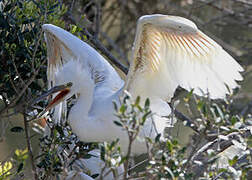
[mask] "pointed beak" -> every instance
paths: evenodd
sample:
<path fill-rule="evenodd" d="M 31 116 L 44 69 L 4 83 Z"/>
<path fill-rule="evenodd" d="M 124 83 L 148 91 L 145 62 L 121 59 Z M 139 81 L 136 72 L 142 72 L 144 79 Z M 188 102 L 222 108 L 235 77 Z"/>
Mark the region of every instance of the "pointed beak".
<path fill-rule="evenodd" d="M 62 85 L 56 86 L 52 88 L 45 93 L 41 95 L 41 96 L 34 100 L 32 104 L 34 104 L 51 95 L 55 93 L 58 93 L 54 98 L 48 105 L 38 116 L 38 118 L 42 116 L 48 111 L 53 108 L 61 102 L 63 101 L 65 96 L 70 92 L 70 87 L 71 89 L 72 84 L 70 81 L 69 83 Z"/>

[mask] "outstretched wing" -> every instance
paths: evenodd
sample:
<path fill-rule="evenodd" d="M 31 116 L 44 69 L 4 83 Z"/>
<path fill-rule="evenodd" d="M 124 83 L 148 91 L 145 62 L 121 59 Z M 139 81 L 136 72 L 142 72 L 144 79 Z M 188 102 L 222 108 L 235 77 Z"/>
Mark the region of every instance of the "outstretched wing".
<path fill-rule="evenodd" d="M 111 65 L 94 49 L 86 43 L 81 40 L 70 33 L 56 26 L 49 24 L 44 24 L 43 27 L 46 42 L 47 46 L 48 66 L 47 70 L 48 86 L 50 88 L 55 86 L 55 73 L 65 64 L 71 60 L 79 60 L 91 76 L 90 78 L 92 79 L 95 85 L 95 95 L 100 94 L 104 95 L 109 95 L 115 92 L 123 86 L 123 82 L 117 73 Z M 58 116 L 56 120 L 59 121 L 61 118 L 61 114 L 65 112 L 66 109 L 65 102 L 55 108 L 55 114 Z"/>
<path fill-rule="evenodd" d="M 140 18 L 138 22 L 136 35 L 133 50 L 133 56 L 125 87 L 132 94 L 136 96 L 139 95 L 147 97 L 160 98 L 164 100 L 170 100 L 173 96 L 175 89 L 180 86 L 188 90 L 194 89 L 194 93 L 203 96 L 208 96 L 213 99 L 226 97 L 224 96 L 232 91 L 232 89 L 238 86 L 235 80 L 242 80 L 242 76 L 238 73 L 244 69 L 218 44 L 199 30 L 195 24 L 189 20 L 181 17 L 161 15 L 148 15 Z"/>
<path fill-rule="evenodd" d="M 80 40 L 80 39 L 68 32 L 59 27 L 49 24 L 44 24 L 43 29 L 45 33 L 45 38 L 47 46 L 48 64 L 48 69 L 47 73 L 49 84 L 49 88 L 55 85 L 55 72 L 64 64 L 71 60 L 79 60 L 83 62 L 83 64 L 87 66 L 86 69 L 88 69 L 92 77 L 91 77 L 98 88 L 113 92 L 122 86 L 123 82 L 117 73 L 111 65 L 94 49 L 86 43 Z"/>

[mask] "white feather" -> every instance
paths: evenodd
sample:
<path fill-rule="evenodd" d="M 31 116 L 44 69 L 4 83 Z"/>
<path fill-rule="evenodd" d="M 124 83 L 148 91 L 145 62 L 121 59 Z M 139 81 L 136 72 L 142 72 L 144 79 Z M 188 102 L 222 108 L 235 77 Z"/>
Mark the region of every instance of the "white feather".
<path fill-rule="evenodd" d="M 194 93 L 203 96 L 208 96 L 213 99 L 220 98 L 224 98 L 226 94 L 232 93 L 232 89 L 238 86 L 235 80 L 242 80 L 240 73 L 243 69 L 224 49 L 215 42 L 200 31 L 194 23 L 187 19 L 181 17 L 160 15 L 153 15 L 149 16 L 144 16 L 139 19 L 136 36 L 133 49 L 133 55 L 129 73 L 124 88 L 133 94 L 139 95 L 140 94 L 146 97 L 156 97 L 165 100 L 171 99 L 178 85 L 189 91 L 194 88 Z M 143 89 L 148 87 L 148 91 Z"/>
<path fill-rule="evenodd" d="M 132 96 L 134 98 L 140 95 L 141 99 L 150 98 L 151 102 L 151 108 L 154 115 L 153 119 L 148 119 L 140 133 L 140 138 L 147 136 L 153 138 L 159 133 L 163 133 L 164 128 L 168 125 L 173 124 L 163 116 L 168 116 L 171 111 L 169 106 L 165 101 L 170 101 L 178 85 L 189 91 L 193 89 L 196 94 L 209 97 L 214 99 L 219 98 L 223 98 L 237 86 L 236 80 L 242 80 L 240 73 L 243 69 L 223 48 L 200 31 L 194 23 L 187 19 L 181 17 L 161 15 L 149 15 L 144 16 L 139 19 L 134 43 L 132 60 L 125 85 L 111 65 L 96 51 L 91 47 L 66 31 L 53 25 L 43 25 L 44 29 L 48 48 L 48 78 L 50 85 L 54 86 L 56 82 L 63 83 L 73 82 L 71 93 L 78 93 L 79 97 L 76 103 L 69 112 L 69 121 L 73 130 L 81 140 L 88 142 L 93 142 L 112 141 L 119 137 L 123 152 L 126 152 L 128 145 L 128 137 L 126 132 L 121 130 L 121 128 L 114 125 L 113 121 L 118 120 L 115 115 L 112 102 L 115 101 L 119 103 L 119 99 L 124 89 L 128 90 Z M 146 146 L 144 141 L 136 141 L 133 145 L 132 153 L 137 154 L 146 152 Z"/>

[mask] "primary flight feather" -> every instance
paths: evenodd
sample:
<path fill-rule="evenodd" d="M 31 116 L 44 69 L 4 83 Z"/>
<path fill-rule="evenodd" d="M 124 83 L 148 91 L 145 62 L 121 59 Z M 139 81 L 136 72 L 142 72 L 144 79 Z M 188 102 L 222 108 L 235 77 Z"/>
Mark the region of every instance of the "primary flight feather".
<path fill-rule="evenodd" d="M 148 136 L 154 138 L 157 133 L 163 133 L 164 128 L 168 125 L 172 125 L 166 117 L 170 114 L 170 107 L 166 102 L 171 100 L 175 91 L 179 85 L 189 91 L 193 89 L 197 95 L 206 96 L 214 99 L 223 98 L 239 85 L 235 82 L 243 79 L 240 73 L 243 69 L 222 47 L 198 29 L 196 25 L 190 20 L 180 17 L 156 14 L 143 16 L 138 20 L 136 33 L 130 65 L 129 71 L 125 84 L 111 65 L 93 48 L 70 33 L 58 27 L 48 24 L 43 25 L 48 52 L 48 75 L 49 87 L 66 83 L 71 82 L 72 84 L 67 95 L 62 96 L 62 100 L 66 100 L 76 93 L 78 97 L 76 104 L 71 109 L 68 118 L 72 129 L 82 141 L 89 142 L 95 142 L 110 141 L 120 138 L 120 143 L 124 152 L 127 152 L 128 140 L 128 135 L 112 122 L 118 119 L 114 114 L 113 101 L 119 103 L 119 98 L 123 95 L 123 91 L 126 90 L 135 98 L 141 95 L 141 99 L 150 98 L 151 104 L 151 109 L 154 114 L 153 121 L 148 119 L 140 133 L 140 137 Z M 133 145 L 132 153 L 137 154 L 146 152 L 145 142 L 136 141 Z M 65 108 L 63 103 L 57 107 L 55 112 L 59 115 Z M 155 131 L 153 131 L 153 122 L 155 125 Z"/>

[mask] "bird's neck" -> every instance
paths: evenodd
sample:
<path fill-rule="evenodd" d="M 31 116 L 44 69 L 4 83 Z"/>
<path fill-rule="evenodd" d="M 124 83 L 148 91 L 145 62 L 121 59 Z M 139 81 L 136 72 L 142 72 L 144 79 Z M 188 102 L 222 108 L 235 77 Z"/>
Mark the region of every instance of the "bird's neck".
<path fill-rule="evenodd" d="M 88 117 L 89 111 L 91 107 L 93 100 L 93 92 L 89 91 L 89 92 L 80 94 L 76 103 L 71 109 L 68 117 L 69 121 L 70 124 L 73 130 L 78 134 L 78 130 L 79 132 L 84 122 L 88 121 Z"/>
<path fill-rule="evenodd" d="M 84 93 L 80 93 L 79 97 L 77 101 L 77 102 L 73 108 L 77 108 L 80 113 L 84 116 L 88 116 L 88 114 L 92 105 L 93 101 L 93 91 L 85 91 Z"/>

